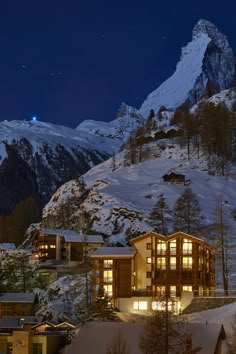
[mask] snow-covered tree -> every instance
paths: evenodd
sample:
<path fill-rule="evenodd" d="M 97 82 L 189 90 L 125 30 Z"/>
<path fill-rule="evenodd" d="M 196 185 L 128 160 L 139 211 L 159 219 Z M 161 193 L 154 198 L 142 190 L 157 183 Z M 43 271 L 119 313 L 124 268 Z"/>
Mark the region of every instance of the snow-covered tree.
<path fill-rule="evenodd" d="M 0 269 L 1 287 L 1 291 L 10 292 L 23 292 L 32 291 L 38 284 L 38 278 L 36 274 L 37 266 L 36 264 L 31 262 L 31 254 L 24 250 L 16 250 L 7 252 L 1 255 L 0 260 Z"/>
<path fill-rule="evenodd" d="M 182 194 L 177 200 L 174 207 L 174 223 L 173 225 L 174 231 L 181 231 L 185 232 L 190 233 L 196 232 L 200 224 L 200 213 L 201 211 L 198 200 L 197 195 L 193 193 L 191 188 L 186 188 Z"/>
<path fill-rule="evenodd" d="M 107 294 L 102 286 L 100 286 L 98 290 L 95 303 L 96 313 L 97 316 L 100 320 L 105 321 L 113 319 L 114 315 L 114 311 L 111 305 L 109 296 Z"/>

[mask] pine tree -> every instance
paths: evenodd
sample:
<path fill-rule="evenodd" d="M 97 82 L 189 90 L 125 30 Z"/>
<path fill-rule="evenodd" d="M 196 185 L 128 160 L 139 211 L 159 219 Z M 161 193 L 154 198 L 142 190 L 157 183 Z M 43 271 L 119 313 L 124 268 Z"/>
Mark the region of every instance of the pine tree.
<path fill-rule="evenodd" d="M 114 312 L 110 302 L 110 299 L 105 290 L 101 285 L 98 290 L 95 303 L 96 313 L 99 319 L 103 321 L 105 321 L 113 319 L 114 316 L 113 315 Z"/>
<path fill-rule="evenodd" d="M 151 211 L 150 217 L 152 221 L 152 226 L 154 226 L 154 230 L 157 232 L 164 234 L 162 235 L 167 235 L 168 231 L 167 222 L 167 216 L 170 212 L 170 211 L 165 198 L 163 194 L 161 192 L 158 196 L 157 202 L 156 203 L 153 208 L 152 213 Z"/>
<path fill-rule="evenodd" d="M 184 353 L 192 353 L 192 351 L 186 351 L 189 340 L 189 336 L 187 331 L 183 330 L 183 323 L 177 321 L 176 317 L 163 311 L 155 311 L 153 315 L 148 318 L 145 324 L 144 330 L 142 335 L 140 339 L 139 346 L 142 353 L 147 354 L 153 354 Z"/>
<path fill-rule="evenodd" d="M 181 230 L 181 231 L 189 233 L 196 232 L 200 224 L 200 214 L 201 210 L 198 201 L 197 195 L 192 192 L 191 188 L 186 188 L 182 194 L 177 200 L 174 207 L 174 224 L 173 226 L 175 231 Z"/>

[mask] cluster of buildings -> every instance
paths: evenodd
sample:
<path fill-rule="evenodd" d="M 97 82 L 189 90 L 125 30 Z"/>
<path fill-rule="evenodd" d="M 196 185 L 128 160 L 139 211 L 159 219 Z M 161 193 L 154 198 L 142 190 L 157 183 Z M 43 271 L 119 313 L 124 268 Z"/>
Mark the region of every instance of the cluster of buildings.
<path fill-rule="evenodd" d="M 92 299 L 95 300 L 99 287 L 103 287 L 110 298 L 113 306 L 120 311 L 137 314 L 150 314 L 152 310 L 161 310 L 166 304 L 171 312 L 180 313 L 191 302 L 194 296 L 209 296 L 215 293 L 215 257 L 216 249 L 200 238 L 181 232 L 177 232 L 168 236 L 164 236 L 154 232 L 149 232 L 130 240 L 129 246 L 105 247 L 102 236 L 96 235 L 84 235 L 75 231 L 42 229 L 38 232 L 35 242 L 35 250 L 31 258 L 39 263 L 39 276 L 45 284 L 50 284 L 64 274 L 76 274 L 86 264 L 92 272 Z M 33 316 L 37 305 L 37 297 L 33 294 L 25 294 L 0 294 L 0 353 L 9 353 L 56 354 L 65 343 L 68 332 L 74 325 L 66 323 L 56 325 L 45 322 L 39 324 Z"/>

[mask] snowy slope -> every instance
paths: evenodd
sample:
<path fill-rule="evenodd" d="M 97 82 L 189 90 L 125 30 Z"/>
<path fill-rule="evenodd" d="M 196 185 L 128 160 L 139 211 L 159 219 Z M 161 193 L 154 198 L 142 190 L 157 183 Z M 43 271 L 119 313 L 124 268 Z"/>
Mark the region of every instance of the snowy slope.
<path fill-rule="evenodd" d="M 143 103 L 140 109 L 140 113 L 146 118 L 152 108 L 156 113 L 162 105 L 169 109 L 174 109 L 183 103 L 187 100 L 192 104 L 196 103 L 203 95 L 208 81 L 212 81 L 222 90 L 228 88 L 234 79 L 235 71 L 235 61 L 232 50 L 225 36 L 219 32 L 215 26 L 208 21 L 203 20 L 199 20 L 193 30 L 193 34 L 192 41 L 187 44 L 182 50 L 181 58 L 173 75 L 163 83 L 156 90 L 151 93 Z"/>

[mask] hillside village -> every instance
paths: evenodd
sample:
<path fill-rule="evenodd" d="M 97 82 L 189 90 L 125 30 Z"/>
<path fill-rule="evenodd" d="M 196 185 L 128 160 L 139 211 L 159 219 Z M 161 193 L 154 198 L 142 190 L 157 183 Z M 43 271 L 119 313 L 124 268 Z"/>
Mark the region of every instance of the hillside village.
<path fill-rule="evenodd" d="M 119 112 L 117 121 L 107 125 L 88 121 L 83 122 L 77 129 L 88 138 L 86 144 L 96 136 L 96 148 L 103 146 L 103 153 L 98 155 L 97 165 L 62 185 L 54 192 L 42 211 L 40 223 L 31 223 L 25 233 L 23 242 L 0 244 L 1 289 L 0 300 L 0 352 L 18 354 L 54 354 L 144 353 L 143 348 L 150 345 L 148 353 L 152 353 L 155 345 L 161 345 L 160 353 L 181 353 L 226 353 L 235 349 L 235 324 L 231 326 L 236 314 L 236 264 L 235 260 L 236 200 L 235 132 L 236 90 L 231 83 L 234 72 L 229 71 L 222 82 L 216 77 L 207 80 L 202 58 L 208 54 L 208 46 L 213 40 L 219 45 L 227 49 L 222 61 L 227 67 L 231 62 L 231 50 L 224 36 L 208 21 L 200 20 L 193 32 L 193 39 L 182 52 L 182 57 L 175 74 L 150 95 L 138 111 L 123 104 Z M 194 82 L 188 78 L 192 69 L 184 76 L 186 80 L 185 89 L 174 95 L 172 106 L 168 94 L 175 85 L 179 86 L 178 78 L 182 75 L 186 62 L 191 61 L 198 51 L 194 71 Z M 126 132 L 122 142 L 118 135 L 120 125 Z M 158 341 L 153 343 L 148 333 L 151 329 Z M 115 138 L 114 151 L 110 149 L 113 134 Z M 129 119 L 126 127 L 123 120 L 128 115 Z"/>

